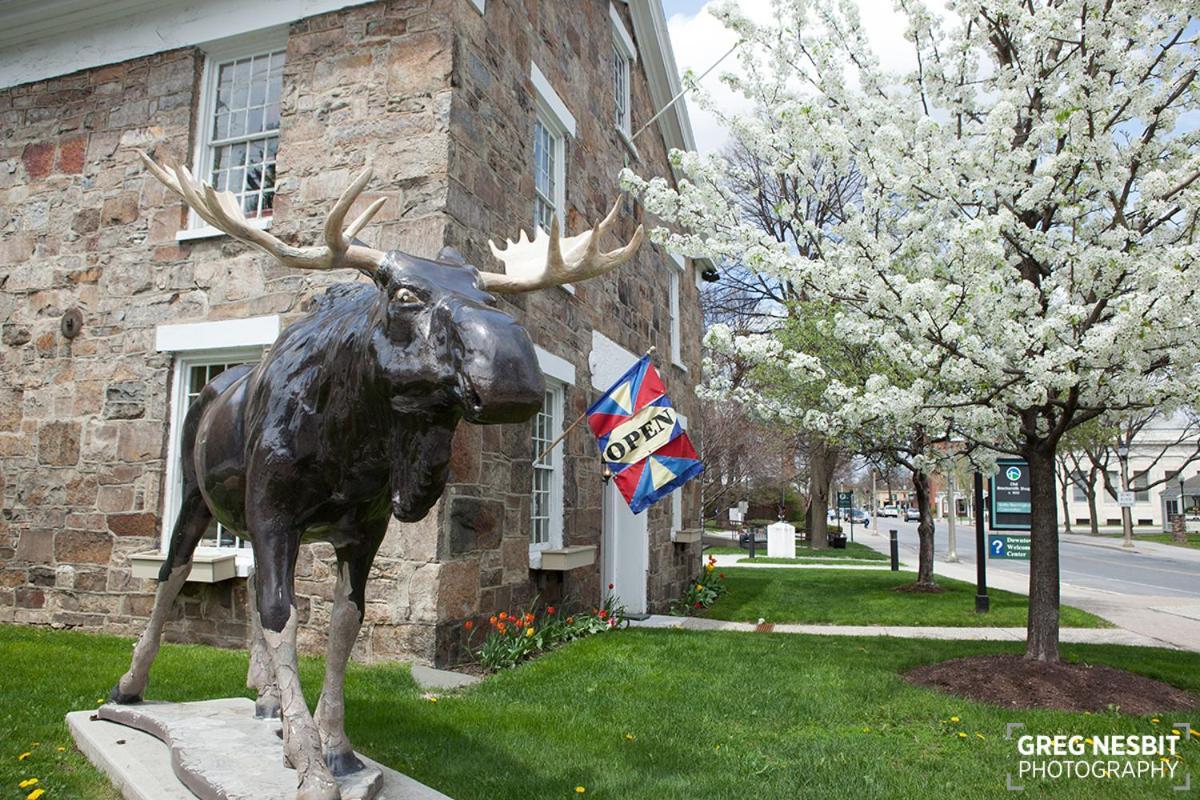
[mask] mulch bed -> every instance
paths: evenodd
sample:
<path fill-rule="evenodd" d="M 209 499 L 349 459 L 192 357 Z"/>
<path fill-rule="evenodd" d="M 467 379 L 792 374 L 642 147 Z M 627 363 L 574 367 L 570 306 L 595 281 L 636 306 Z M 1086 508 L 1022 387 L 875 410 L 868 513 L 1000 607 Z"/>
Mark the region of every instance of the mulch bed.
<path fill-rule="evenodd" d="M 913 669 L 903 675 L 910 683 L 997 706 L 1012 708 L 1033 708 L 1075 711 L 1104 711 L 1115 706 L 1123 713 L 1139 715 L 1200 709 L 1200 698 L 1171 685 L 1126 671 L 1100 665 L 1034 662 L 1017 655 L 989 655 L 954 659 Z"/>
<path fill-rule="evenodd" d="M 944 588 L 935 584 L 923 584 L 916 582 L 905 584 L 893 588 L 892 591 L 904 593 L 917 593 L 936 594 L 945 592 Z"/>

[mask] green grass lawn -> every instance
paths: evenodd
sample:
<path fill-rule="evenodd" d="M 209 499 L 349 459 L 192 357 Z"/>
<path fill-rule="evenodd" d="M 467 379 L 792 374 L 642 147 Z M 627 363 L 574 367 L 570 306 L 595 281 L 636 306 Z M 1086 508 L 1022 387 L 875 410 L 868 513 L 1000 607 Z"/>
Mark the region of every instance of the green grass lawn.
<path fill-rule="evenodd" d="M 990 612 L 981 615 L 974 612 L 975 585 L 940 577 L 935 580 L 945 591 L 937 594 L 897 592 L 892 589 L 916 580 L 916 573 L 887 571 L 811 570 L 725 568 L 727 592 L 706 614 L 709 618 L 756 622 L 760 617 L 775 623 L 858 625 L 1023 627 L 1026 623 L 1027 599 L 1024 595 L 990 589 Z M 1065 627 L 1108 627 L 1108 623 L 1095 615 L 1063 605 L 1060 624 Z"/>
<path fill-rule="evenodd" d="M 822 550 L 813 550 L 805 544 L 797 542 L 796 549 L 797 558 L 801 560 L 817 559 L 824 560 L 836 559 L 840 560 L 844 559 L 883 562 L 889 562 L 888 556 L 860 543 L 847 543 L 845 550 L 829 548 Z M 713 546 L 705 548 L 704 555 L 738 555 L 749 556 L 748 548 Z M 766 559 L 766 545 L 756 548 L 756 560 Z"/>
<path fill-rule="evenodd" d="M 1005 772 L 1017 770 L 1013 742 L 1003 739 L 1005 722 L 1022 721 L 1031 733 L 1149 733 L 1163 730 L 1148 717 L 1005 710 L 957 699 L 905 683 L 899 674 L 915 665 L 975 654 L 1020 652 L 1018 644 L 647 630 L 632 630 L 585 639 L 435 703 L 422 699 L 403 665 L 351 666 L 347 683 L 347 729 L 358 749 L 460 800 L 574 798 L 582 785 L 588 798 L 889 798 L 1005 797 Z M 0 797 L 24 797 L 15 784 L 27 776 L 40 777 L 48 799 L 113 800 L 118 796 L 72 747 L 62 716 L 71 709 L 90 706 L 125 668 L 131 643 L 128 639 L 0 626 L 5 671 L 3 712 L 6 752 L 0 754 Z M 166 645 L 156 663 L 149 699 L 198 699 L 243 694 L 245 654 L 202 647 Z M 1145 648 L 1065 645 L 1064 658 L 1122 666 L 1200 693 L 1195 654 Z M 1079 800 L 1170 797 L 1170 789 L 1150 782 L 1026 781 L 1025 796 Z M 320 661 L 305 659 L 301 675 L 310 701 L 315 701 L 321 675 Z M 1182 745 L 1189 766 L 1200 760 L 1200 739 Z M 35 741 L 40 743 L 24 763 L 15 758 Z"/>
<path fill-rule="evenodd" d="M 1157 542 L 1161 545 L 1174 545 L 1177 547 L 1200 547 L 1200 534 L 1188 534 L 1186 546 L 1172 539 L 1171 534 L 1142 534 L 1135 530 L 1133 536 L 1133 540 L 1135 544 L 1139 542 Z M 1119 539 L 1124 536 L 1118 536 Z"/>

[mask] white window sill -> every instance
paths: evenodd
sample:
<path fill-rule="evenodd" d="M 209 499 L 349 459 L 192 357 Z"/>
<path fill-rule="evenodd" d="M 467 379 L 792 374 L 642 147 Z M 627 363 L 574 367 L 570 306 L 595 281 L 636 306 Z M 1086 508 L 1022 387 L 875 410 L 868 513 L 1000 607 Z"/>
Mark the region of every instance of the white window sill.
<path fill-rule="evenodd" d="M 696 528 L 694 529 L 680 529 L 672 530 L 671 535 L 671 541 L 677 544 L 687 544 L 700 542 L 702 537 L 703 529 Z"/>
<path fill-rule="evenodd" d="M 614 129 L 618 135 L 618 137 L 636 162 L 641 160 L 639 151 L 633 141 L 630 132 L 614 124 Z"/>
<path fill-rule="evenodd" d="M 243 554 L 233 550 L 225 551 L 214 549 L 210 552 L 194 554 L 191 569 L 187 578 L 187 582 L 216 583 L 247 575 L 253 557 L 247 553 L 248 560 L 243 560 Z M 130 557 L 133 577 L 142 578 L 157 579 L 161 565 L 167 561 L 167 554 L 160 551 L 152 551 L 135 554 Z"/>
<path fill-rule="evenodd" d="M 558 548 L 537 550 L 537 565 L 534 564 L 534 552 L 531 552 L 531 561 L 530 568 L 543 571 L 558 571 L 563 572 L 589 566 L 595 563 L 598 546 L 589 546 L 577 545 Z"/>
<path fill-rule="evenodd" d="M 673 359 L 671 361 L 672 366 L 680 370 L 685 373 L 689 371 L 687 366 L 681 362 Z"/>
<path fill-rule="evenodd" d="M 184 229 L 176 233 L 175 238 L 176 242 L 199 240 L 219 237 L 228 235 L 223 231 L 206 225 L 201 227 Z M 250 227 L 260 230 L 265 230 L 271 228 L 272 217 L 258 217 L 247 220 Z"/>

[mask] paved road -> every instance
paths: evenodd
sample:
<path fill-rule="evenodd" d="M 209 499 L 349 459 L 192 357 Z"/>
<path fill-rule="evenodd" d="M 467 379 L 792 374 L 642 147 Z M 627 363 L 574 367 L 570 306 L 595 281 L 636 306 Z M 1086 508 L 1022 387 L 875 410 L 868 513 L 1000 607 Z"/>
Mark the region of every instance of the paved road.
<path fill-rule="evenodd" d="M 1200 552 L 1182 550 L 1178 555 L 1161 553 L 1164 548 L 1155 548 L 1156 552 L 1118 550 L 1120 539 L 1106 539 L 1101 544 L 1060 540 L 1060 568 L 1063 583 L 1100 591 L 1130 595 L 1200 599 Z M 875 527 L 877 523 L 884 538 L 890 528 L 898 529 L 902 558 L 914 565 L 917 541 L 916 524 L 891 518 L 873 519 L 869 534 L 856 525 L 855 538 L 876 546 Z M 958 524 L 956 537 L 959 562 L 965 565 L 975 565 L 975 540 L 973 524 Z M 988 559 L 988 574 L 1003 573 L 1028 578 L 1028 561 Z M 935 562 L 945 562 L 948 546 L 948 532 L 943 521 L 935 525 Z"/>

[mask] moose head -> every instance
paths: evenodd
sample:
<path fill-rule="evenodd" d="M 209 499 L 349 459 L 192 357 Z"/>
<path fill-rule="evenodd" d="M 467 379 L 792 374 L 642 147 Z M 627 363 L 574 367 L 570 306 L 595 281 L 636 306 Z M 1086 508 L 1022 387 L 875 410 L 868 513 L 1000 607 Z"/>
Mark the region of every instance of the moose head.
<path fill-rule="evenodd" d="M 148 171 L 182 198 L 208 224 L 271 255 L 286 266 L 309 270 L 352 268 L 370 277 L 373 283 L 340 284 L 329 289 L 310 313 L 287 328 L 259 364 L 226 370 L 206 386 L 189 409 L 183 426 L 181 499 L 149 624 L 135 648 L 132 665 L 109 695 L 117 704 L 140 701 L 169 611 L 188 574 L 196 546 L 214 518 L 252 542 L 254 560 L 250 685 L 258 689 L 258 715 L 283 715 L 286 758 L 296 769 L 301 800 L 333 800 L 340 795 L 335 777 L 362 769 L 345 735 L 341 678 L 364 615 L 366 582 L 391 515 L 403 521 L 421 520 L 441 495 L 447 479 L 452 435 L 461 418 L 473 423 L 522 422 L 534 416 L 543 401 L 544 386 L 534 348 L 526 330 L 498 309 L 495 294 L 524 292 L 583 280 L 615 269 L 632 258 L 644 238 L 640 225 L 629 243 L 611 252 L 600 251 L 600 240 L 615 222 L 620 203 L 589 232 L 561 238 L 557 220 L 543 233 L 490 249 L 505 266 L 505 273 L 481 272 L 448 248 L 432 260 L 371 248 L 354 239 L 385 201 L 376 200 L 347 226 L 344 218 L 371 178 L 368 168 L 343 193 L 324 222 L 324 246 L 293 247 L 249 223 L 234 196 L 195 180 L 184 166 L 164 168 L 142 153 Z M 332 543 L 338 560 L 324 686 L 314 719 L 309 713 L 296 676 L 297 611 L 294 600 L 295 568 L 300 541 L 319 538 Z"/>
<path fill-rule="evenodd" d="M 378 291 L 367 311 L 374 327 L 372 356 L 393 388 L 392 405 L 396 411 L 436 413 L 454 405 L 466 421 L 479 424 L 520 422 L 530 418 L 543 402 L 544 386 L 532 344 L 523 328 L 496 307 L 495 294 L 519 293 L 581 281 L 615 269 L 631 259 L 645 238 L 642 225 L 627 244 L 611 252 L 600 251 L 600 240 L 615 223 L 621 203 L 619 198 L 606 217 L 589 230 L 572 237 L 561 237 L 557 218 L 552 219 L 548 235 L 539 229 L 531 241 L 523 231 L 502 250 L 489 240 L 493 255 L 505 265 L 505 273 L 484 272 L 466 263 L 454 248 L 445 248 L 433 259 L 424 259 L 396 250 L 385 252 L 364 245 L 355 238 L 387 201 L 379 197 L 345 228 L 345 217 L 372 177 L 368 167 L 344 191 L 324 221 L 324 246 L 293 247 L 248 222 L 235 196 L 197 181 L 184 166 L 163 167 L 139 150 L 144 164 L 158 180 L 181 196 L 200 218 L 215 228 L 270 255 L 288 267 L 309 270 L 355 269 L 371 278 Z"/>

